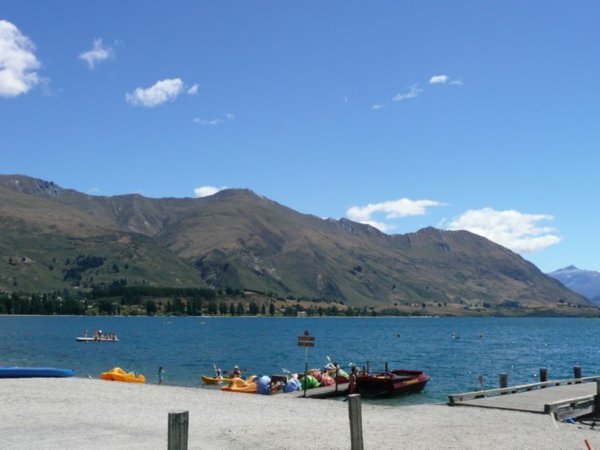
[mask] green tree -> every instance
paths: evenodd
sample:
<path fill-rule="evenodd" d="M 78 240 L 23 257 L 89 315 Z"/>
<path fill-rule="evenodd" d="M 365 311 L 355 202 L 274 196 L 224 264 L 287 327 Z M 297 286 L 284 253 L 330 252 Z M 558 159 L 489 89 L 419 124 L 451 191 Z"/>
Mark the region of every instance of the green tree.
<path fill-rule="evenodd" d="M 147 302 L 146 300 L 146 313 L 150 316 L 152 316 L 156 315 L 157 311 L 157 307 L 156 303 L 152 300 L 148 300 Z"/>
<path fill-rule="evenodd" d="M 257 305 L 253 300 L 251 303 L 250 301 L 248 313 L 255 316 L 258 315 L 259 309 Z"/>
<path fill-rule="evenodd" d="M 113 304 L 110 300 L 104 299 L 105 300 L 101 300 L 98 304 L 98 309 L 100 314 L 111 315 L 115 314 L 114 313 L 114 308 Z"/>
<path fill-rule="evenodd" d="M 218 311 L 220 315 L 227 315 L 228 311 L 228 307 L 227 303 L 221 301 L 218 305 Z"/>
<path fill-rule="evenodd" d="M 240 316 L 244 315 L 245 313 L 245 309 L 242 303 L 240 302 L 239 302 L 236 309 L 236 314 Z"/>

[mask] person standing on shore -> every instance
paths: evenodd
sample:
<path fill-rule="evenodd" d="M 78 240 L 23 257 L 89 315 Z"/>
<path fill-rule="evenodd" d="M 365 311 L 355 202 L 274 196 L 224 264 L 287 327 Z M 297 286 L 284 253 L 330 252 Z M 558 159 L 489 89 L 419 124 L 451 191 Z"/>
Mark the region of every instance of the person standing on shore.
<path fill-rule="evenodd" d="M 164 369 L 161 365 L 158 370 L 158 384 L 163 384 L 163 379 Z"/>
<path fill-rule="evenodd" d="M 357 393 L 357 371 L 356 366 L 352 366 L 351 373 L 349 377 L 349 383 L 348 390 L 349 394 L 352 394 Z"/>

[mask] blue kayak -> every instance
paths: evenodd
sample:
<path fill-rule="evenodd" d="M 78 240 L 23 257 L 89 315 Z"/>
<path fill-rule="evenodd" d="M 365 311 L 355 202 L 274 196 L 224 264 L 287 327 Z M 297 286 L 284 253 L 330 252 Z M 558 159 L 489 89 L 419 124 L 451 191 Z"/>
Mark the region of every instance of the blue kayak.
<path fill-rule="evenodd" d="M 75 371 L 71 369 L 67 369 L 43 367 L 0 367 L 0 378 L 20 378 L 43 377 L 71 377 L 75 375 Z"/>

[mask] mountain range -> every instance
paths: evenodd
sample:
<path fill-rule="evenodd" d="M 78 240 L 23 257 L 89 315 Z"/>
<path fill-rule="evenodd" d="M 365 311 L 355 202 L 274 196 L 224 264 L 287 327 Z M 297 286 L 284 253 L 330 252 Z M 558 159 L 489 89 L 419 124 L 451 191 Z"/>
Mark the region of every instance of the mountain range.
<path fill-rule="evenodd" d="M 429 313 L 459 314 L 484 311 L 491 314 L 526 313 L 578 313 L 595 310 L 586 298 L 570 290 L 517 254 L 480 236 L 464 231 L 444 231 L 429 227 L 413 233 L 388 235 L 370 226 L 343 219 L 324 219 L 298 212 L 246 189 L 228 189 L 204 198 L 149 198 L 134 194 L 108 197 L 89 195 L 61 187 L 52 182 L 20 175 L 0 175 L 0 252 L 3 268 L 0 274 L 0 290 L 33 292 L 75 288 L 83 290 L 92 286 L 118 282 L 135 285 L 251 290 L 290 299 L 325 299 L 363 308 L 413 310 Z"/>
<path fill-rule="evenodd" d="M 570 289 L 584 296 L 596 304 L 600 306 L 600 272 L 580 269 L 572 265 L 571 265 L 548 274 L 552 277 L 556 278 L 564 285 Z"/>

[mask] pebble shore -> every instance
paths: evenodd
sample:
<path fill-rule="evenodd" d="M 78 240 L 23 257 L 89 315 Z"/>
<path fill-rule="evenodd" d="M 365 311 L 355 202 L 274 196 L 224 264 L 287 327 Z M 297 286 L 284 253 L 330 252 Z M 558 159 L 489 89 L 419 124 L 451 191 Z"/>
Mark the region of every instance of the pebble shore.
<path fill-rule="evenodd" d="M 284 395 L 266 396 L 220 392 L 216 390 L 148 384 L 140 385 L 74 377 L 62 379 L 0 379 L 0 448 L 21 449 L 166 449 L 168 412 L 189 410 L 189 449 L 350 449 L 350 434 L 347 403 L 339 400 L 296 399 Z M 547 415 L 465 407 L 451 407 L 444 405 L 424 405 L 400 407 L 383 406 L 362 403 L 364 446 L 368 449 L 586 449 L 585 439 L 596 449 L 600 449 L 600 432 L 575 425 L 555 422 Z"/>

